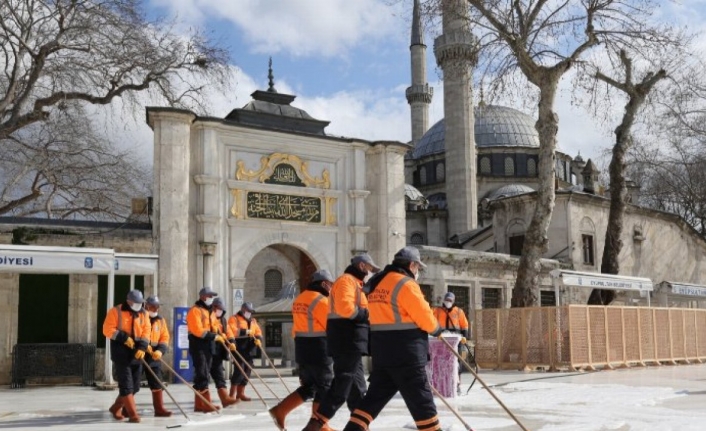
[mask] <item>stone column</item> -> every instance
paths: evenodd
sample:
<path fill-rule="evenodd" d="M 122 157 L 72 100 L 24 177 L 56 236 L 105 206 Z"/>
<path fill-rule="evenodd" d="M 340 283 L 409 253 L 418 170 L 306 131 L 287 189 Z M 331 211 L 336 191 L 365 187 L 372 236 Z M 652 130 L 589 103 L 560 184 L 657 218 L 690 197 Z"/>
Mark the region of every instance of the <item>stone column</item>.
<path fill-rule="evenodd" d="M 390 262 L 395 252 L 406 245 L 406 219 L 404 193 L 404 154 L 409 150 L 409 146 L 400 142 L 388 141 L 373 142 L 373 147 L 367 152 L 366 169 L 366 177 L 371 194 L 366 201 L 366 211 L 368 223 L 370 230 L 368 234 L 368 251 L 379 266 Z"/>
<path fill-rule="evenodd" d="M 474 229 L 477 225 L 476 149 L 474 135 L 474 118 L 472 92 L 472 68 L 477 60 L 477 43 L 469 27 L 467 4 L 466 0 L 443 0 L 442 35 L 435 40 L 434 50 L 437 62 L 443 72 L 446 163 L 446 193 L 448 205 L 448 237 Z"/>
<path fill-rule="evenodd" d="M 189 111 L 166 108 L 157 108 L 147 110 L 148 123 L 154 132 L 154 145 L 153 230 L 156 252 L 159 256 L 159 281 L 158 291 L 165 310 L 170 310 L 175 306 L 184 306 L 188 304 L 189 255 L 189 222 L 190 150 L 191 124 L 196 116 Z"/>
<path fill-rule="evenodd" d="M 201 242 L 200 247 L 203 258 L 203 287 L 210 287 L 217 291 L 214 287 L 213 282 L 213 259 L 216 252 L 216 243 Z M 220 294 L 224 294 L 224 292 L 218 292 L 220 296 Z"/>
<path fill-rule="evenodd" d="M 71 274 L 69 277 L 69 292 L 68 343 L 96 343 L 96 325 L 102 326 L 103 322 L 96 322 L 97 306 L 105 308 L 107 304 L 97 304 L 98 290 L 98 280 L 96 275 L 86 274 Z"/>

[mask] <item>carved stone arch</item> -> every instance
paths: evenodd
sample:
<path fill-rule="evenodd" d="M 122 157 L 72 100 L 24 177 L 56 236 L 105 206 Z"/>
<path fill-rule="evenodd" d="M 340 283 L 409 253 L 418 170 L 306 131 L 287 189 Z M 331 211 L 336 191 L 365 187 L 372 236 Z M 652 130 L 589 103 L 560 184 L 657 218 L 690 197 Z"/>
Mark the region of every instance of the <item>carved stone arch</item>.
<path fill-rule="evenodd" d="M 306 254 L 319 269 L 324 268 L 334 272 L 337 270 L 335 266 L 335 261 L 326 256 L 313 241 L 305 235 L 297 233 L 287 232 L 277 232 L 261 236 L 240 248 L 240 250 L 234 250 L 230 257 L 230 278 L 245 278 L 245 274 L 249 264 L 259 251 L 271 245 L 280 244 L 294 247 Z"/>
<path fill-rule="evenodd" d="M 579 226 L 580 231 L 584 233 L 595 233 L 596 229 L 595 224 L 592 220 L 592 219 L 587 216 L 586 216 L 581 219 Z"/>
<path fill-rule="evenodd" d="M 507 226 L 506 231 L 506 236 L 508 237 L 520 235 L 524 235 L 526 231 L 526 226 L 524 220 L 519 218 L 515 218 L 510 221 Z"/>

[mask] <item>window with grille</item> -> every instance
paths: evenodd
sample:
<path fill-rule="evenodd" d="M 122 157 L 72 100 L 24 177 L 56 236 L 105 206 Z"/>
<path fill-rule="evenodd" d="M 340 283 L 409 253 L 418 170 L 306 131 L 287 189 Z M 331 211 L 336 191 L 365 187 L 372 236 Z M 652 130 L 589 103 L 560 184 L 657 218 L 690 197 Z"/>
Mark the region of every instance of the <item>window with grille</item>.
<path fill-rule="evenodd" d="M 425 185 L 427 182 L 427 176 L 426 167 L 424 166 L 422 166 L 419 170 L 420 183 L 421 185 Z"/>
<path fill-rule="evenodd" d="M 486 157 L 482 157 L 480 163 L 480 168 L 481 174 L 491 174 L 491 163 L 490 158 Z"/>
<path fill-rule="evenodd" d="M 271 269 L 266 271 L 264 276 L 265 290 L 265 298 L 274 298 L 278 295 L 282 288 L 283 283 L 282 280 L 282 274 L 279 270 Z"/>
<path fill-rule="evenodd" d="M 501 308 L 501 289 L 497 288 L 482 288 L 482 299 L 481 297 L 482 304 L 482 308 L 485 309 Z"/>
<path fill-rule="evenodd" d="M 594 258 L 593 235 L 587 235 L 583 234 L 582 237 L 583 263 L 587 265 L 594 265 Z"/>
<path fill-rule="evenodd" d="M 424 235 L 420 232 L 416 232 L 411 235 L 411 244 L 414 245 L 424 245 L 425 243 Z"/>
<path fill-rule="evenodd" d="M 535 160 L 531 158 L 530 157 L 527 161 L 527 170 L 528 176 L 532 177 L 537 176 L 537 165 Z"/>
<path fill-rule="evenodd" d="M 514 159 L 511 157 L 506 157 L 504 163 L 505 176 L 513 176 L 515 173 L 515 166 Z"/>
<path fill-rule="evenodd" d="M 270 347 L 282 347 L 282 322 L 267 322 L 265 326 L 265 346 Z"/>
<path fill-rule="evenodd" d="M 566 176 L 565 166 L 563 162 L 561 160 L 557 160 L 556 165 L 556 176 L 560 179 L 565 180 Z"/>
<path fill-rule="evenodd" d="M 422 284 L 420 287 L 424 297 L 428 303 L 432 306 L 434 305 L 433 302 L 433 287 L 432 285 Z"/>
<path fill-rule="evenodd" d="M 556 300 L 555 291 L 546 290 L 542 290 L 541 292 L 540 290 L 540 305 L 543 306 L 555 306 L 556 304 Z"/>
<path fill-rule="evenodd" d="M 465 312 L 467 317 L 470 315 L 470 298 L 469 294 L 470 288 L 466 286 L 448 286 L 448 291 L 453 293 L 455 296 L 455 300 L 454 304 L 460 308 Z"/>
<path fill-rule="evenodd" d="M 445 180 L 445 166 L 443 162 L 436 164 L 436 182 L 440 182 Z"/>

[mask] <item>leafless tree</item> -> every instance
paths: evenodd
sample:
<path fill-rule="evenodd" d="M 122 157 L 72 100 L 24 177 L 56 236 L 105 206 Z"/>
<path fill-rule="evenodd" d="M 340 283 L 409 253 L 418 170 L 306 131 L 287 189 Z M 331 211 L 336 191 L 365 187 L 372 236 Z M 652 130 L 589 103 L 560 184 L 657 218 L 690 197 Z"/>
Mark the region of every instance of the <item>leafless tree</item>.
<path fill-rule="evenodd" d="M 11 135 L 1 148 L 0 177 L 5 179 L 0 190 L 0 215 L 27 216 L 41 216 L 51 218 L 69 218 L 121 220 L 129 213 L 131 198 L 148 196 L 152 170 L 128 149 L 118 150 L 116 145 L 104 136 L 96 132 L 94 126 L 81 111 L 79 106 L 74 106 L 80 112 L 59 112 L 44 121 L 34 123 Z"/>
<path fill-rule="evenodd" d="M 513 87 L 523 79 L 529 82 L 537 93 L 538 118 L 536 125 L 540 141 L 537 199 L 532 219 L 526 233 L 516 281 L 511 302 L 513 307 L 537 305 L 540 269 L 540 259 L 546 252 L 548 244 L 548 229 L 554 207 L 555 187 L 555 151 L 559 119 L 553 108 L 559 80 L 593 48 L 608 41 L 630 46 L 633 39 L 660 38 L 660 34 L 646 23 L 656 3 L 651 0 L 589 0 L 552 2 L 544 0 L 468 0 L 472 27 L 479 39 L 480 54 L 478 68 L 483 80 L 490 82 L 492 91 L 501 92 Z M 444 0 L 437 0 L 436 4 L 444 8 Z"/>
<path fill-rule="evenodd" d="M 90 207 L 104 209 L 110 213 L 118 208 L 105 202 L 114 198 L 103 194 L 109 186 L 89 182 L 118 180 L 119 169 L 107 173 L 118 165 L 115 158 L 124 156 L 105 145 L 89 130 L 74 130 L 68 134 L 57 128 L 61 125 L 87 123 L 74 114 L 82 114 L 81 106 L 108 105 L 119 97 L 124 105 L 134 108 L 141 97 L 153 97 L 169 105 L 202 110 L 201 91 L 206 84 L 224 86 L 231 81 L 225 51 L 213 45 L 200 33 L 181 34 L 167 21 L 148 21 L 139 0 L 0 0 L 0 147 L 10 161 L 2 167 L 8 184 L 19 189 L 4 188 L 0 213 L 66 215 L 70 202 L 80 214 Z M 20 160 L 30 161 L 23 172 L 18 170 Z M 49 202 L 46 198 L 34 203 L 41 196 L 51 196 L 57 201 Z M 33 169 L 35 177 L 26 184 L 29 173 Z M 82 176 L 89 173 L 95 173 L 87 182 Z M 99 171 L 107 174 L 101 181 L 97 175 Z M 104 191 L 100 193 L 88 193 L 88 189 Z M 69 138 L 84 138 L 72 143 Z M 79 195 L 88 201 L 78 202 Z M 81 168 L 70 172 L 72 166 Z"/>

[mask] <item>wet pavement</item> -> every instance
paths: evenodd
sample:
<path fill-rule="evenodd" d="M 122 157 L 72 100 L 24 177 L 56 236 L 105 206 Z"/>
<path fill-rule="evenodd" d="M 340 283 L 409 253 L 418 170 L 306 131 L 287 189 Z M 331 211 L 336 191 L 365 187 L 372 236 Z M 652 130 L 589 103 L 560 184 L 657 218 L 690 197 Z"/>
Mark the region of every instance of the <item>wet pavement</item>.
<path fill-rule="evenodd" d="M 492 390 L 528 429 L 548 431 L 658 430 L 693 431 L 706 429 L 706 365 L 681 365 L 576 373 L 554 373 L 481 370 L 480 375 Z M 154 418 L 149 389 L 144 388 L 135 396 L 142 422 L 138 424 L 114 421 L 107 410 L 117 395 L 117 391 L 77 386 L 31 386 L 21 389 L 0 388 L 0 429 L 19 430 L 161 430 L 172 428 L 255 430 L 276 430 L 265 407 L 250 387 L 246 392 L 254 399 L 227 408 L 220 414 L 193 413 L 194 392 L 182 384 L 171 384 L 168 388 L 189 417 L 184 417 L 165 394 L 165 405 L 175 413 L 171 418 Z M 462 386 L 463 396 L 448 401 L 475 430 L 515 431 L 520 428 L 478 382 L 465 395 L 473 377 L 463 373 Z M 371 426 L 371 430 L 389 431 L 416 429 L 401 397 L 396 396 Z M 289 415 L 287 422 L 289 431 L 300 430 L 309 419 L 311 404 L 307 402 Z M 465 429 L 442 402 L 437 400 L 442 424 L 445 430 L 460 431 Z M 258 370 L 277 397 L 284 397 L 288 392 L 272 370 Z M 276 405 L 276 397 L 260 381 L 255 384 L 269 407 Z M 336 430 L 344 427 L 349 413 L 343 408 L 330 423 Z M 294 389 L 299 382 L 288 369 L 280 370 L 289 389 Z M 212 388 L 212 398 L 218 398 Z"/>

